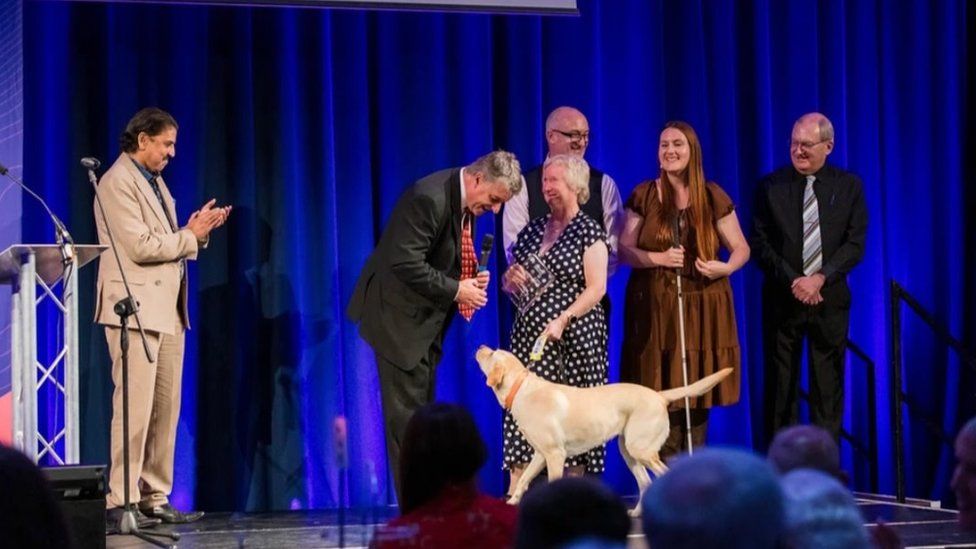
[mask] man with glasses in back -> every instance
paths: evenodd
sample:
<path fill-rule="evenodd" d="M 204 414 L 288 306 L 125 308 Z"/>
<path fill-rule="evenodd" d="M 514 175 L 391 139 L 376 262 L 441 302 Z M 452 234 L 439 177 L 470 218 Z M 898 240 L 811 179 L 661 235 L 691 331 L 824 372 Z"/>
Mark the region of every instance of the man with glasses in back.
<path fill-rule="evenodd" d="M 610 256 L 608 274 L 615 271 L 617 243 L 622 215 L 622 204 L 618 187 L 612 178 L 590 164 L 590 199 L 580 206 L 581 210 L 600 223 L 607 232 Z M 512 260 L 511 251 L 519 233 L 531 219 L 549 214 L 549 208 L 542 195 L 542 165 L 524 174 L 525 185 L 505 206 L 503 213 L 503 242 L 508 260 Z M 572 107 L 562 106 L 552 111 L 546 119 L 545 134 L 549 157 L 569 153 L 583 159 L 590 139 L 590 132 L 586 117 L 578 110 Z M 604 300 L 605 313 L 609 316 L 608 303 L 605 295 Z"/>
<path fill-rule="evenodd" d="M 799 376 L 804 337 L 808 340 L 809 404 L 811 422 L 829 431 L 835 438 L 839 437 L 843 411 L 844 363 L 851 299 L 846 276 L 863 258 L 867 227 L 867 213 L 860 177 L 828 164 L 826 160 L 834 146 L 834 130 L 830 121 L 821 113 L 808 113 L 799 118 L 793 126 L 790 147 L 791 164 L 761 179 L 754 214 L 753 252 L 764 272 L 763 303 L 766 438 L 770 440 L 780 428 L 797 423 Z"/>

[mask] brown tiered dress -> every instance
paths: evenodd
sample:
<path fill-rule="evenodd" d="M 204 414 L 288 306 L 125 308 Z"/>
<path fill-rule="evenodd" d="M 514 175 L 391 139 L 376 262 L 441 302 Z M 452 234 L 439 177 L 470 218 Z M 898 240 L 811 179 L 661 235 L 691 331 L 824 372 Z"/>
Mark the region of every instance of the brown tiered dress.
<path fill-rule="evenodd" d="M 681 243 L 685 250 L 685 264 L 682 270 L 686 350 L 688 358 L 688 384 L 726 367 L 734 367 L 734 372 L 709 393 L 690 402 L 693 412 L 693 435 L 696 445 L 703 443 L 708 407 L 733 404 L 739 400 L 741 378 L 740 353 L 731 288 L 728 277 L 710 280 L 695 269 L 694 261 L 698 254 L 694 229 L 682 223 Z M 643 385 L 658 390 L 683 386 L 675 268 L 633 268 L 626 289 L 623 352 L 621 364 L 621 381 Z M 637 185 L 624 207 L 644 217 L 637 241 L 639 249 L 655 252 L 665 251 L 667 247 L 657 243 L 655 236 L 661 224 L 670 222 L 662 218 L 662 207 L 654 180 Z M 673 454 L 684 441 L 683 401 L 672 404 L 672 424 L 672 434 L 661 453 Z M 733 201 L 716 183 L 707 183 L 715 222 L 735 211 Z"/>

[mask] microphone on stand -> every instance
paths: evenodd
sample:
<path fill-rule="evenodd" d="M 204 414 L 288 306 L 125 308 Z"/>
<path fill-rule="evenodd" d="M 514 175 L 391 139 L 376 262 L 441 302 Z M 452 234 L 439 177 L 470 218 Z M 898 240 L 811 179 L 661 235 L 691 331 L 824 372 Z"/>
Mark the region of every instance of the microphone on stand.
<path fill-rule="evenodd" d="M 13 176 L 5 166 L 0 163 L 0 175 L 5 176 L 17 184 L 26 192 L 40 203 L 54 224 L 56 232 L 56 242 L 60 246 L 63 261 L 65 265 L 71 262 L 74 258 L 74 242 L 65 225 L 51 209 L 43 199 L 23 183 L 23 181 Z"/>
<path fill-rule="evenodd" d="M 478 272 L 486 271 L 487 269 L 488 262 L 493 246 L 493 240 L 494 238 L 492 234 L 487 234 L 483 237 L 481 254 L 478 266 Z"/>

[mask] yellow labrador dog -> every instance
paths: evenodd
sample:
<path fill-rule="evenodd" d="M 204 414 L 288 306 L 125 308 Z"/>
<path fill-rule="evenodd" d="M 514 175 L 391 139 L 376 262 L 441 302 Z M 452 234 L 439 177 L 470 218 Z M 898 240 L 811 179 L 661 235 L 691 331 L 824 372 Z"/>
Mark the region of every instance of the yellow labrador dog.
<path fill-rule="evenodd" d="M 501 405 L 511 412 L 526 440 L 536 451 L 513 491 L 508 503 L 517 504 L 534 477 L 547 467 L 549 482 L 562 476 L 566 458 L 589 450 L 617 436 L 619 450 L 636 480 L 642 497 L 651 482 L 646 467 L 659 476 L 668 470 L 658 452 L 669 434 L 668 404 L 686 397 L 697 397 L 706 393 L 732 372 L 732 368 L 726 368 L 685 387 L 658 392 L 639 385 L 622 383 L 589 388 L 579 388 L 550 382 L 529 371 L 516 356 L 508 352 L 481 346 L 476 354 L 477 361 Z M 631 515 L 639 514 L 639 501 Z"/>

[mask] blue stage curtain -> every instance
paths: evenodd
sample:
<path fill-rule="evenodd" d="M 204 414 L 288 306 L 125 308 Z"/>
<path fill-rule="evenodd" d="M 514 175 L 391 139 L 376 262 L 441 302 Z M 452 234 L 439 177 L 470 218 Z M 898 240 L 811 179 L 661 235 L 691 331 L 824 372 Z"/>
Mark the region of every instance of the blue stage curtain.
<path fill-rule="evenodd" d="M 845 427 L 862 440 L 875 419 L 880 437 L 882 490 L 893 490 L 889 371 L 889 279 L 902 283 L 958 336 L 973 345 L 974 196 L 963 169 L 964 152 L 975 127 L 968 106 L 972 8 L 964 1 L 613 1 L 580 1 L 581 17 L 555 17 L 43 2 L 24 3 L 25 178 L 54 202 L 80 242 L 95 241 L 90 193 L 77 159 L 92 154 L 110 164 L 118 154 L 117 136 L 136 109 L 153 104 L 171 111 L 180 123 L 176 158 L 164 175 L 177 199 L 180 221 L 212 196 L 236 209 L 190 269 L 192 330 L 188 335 L 174 500 L 180 506 L 232 511 L 369 505 L 391 501 L 374 356 L 343 315 L 352 287 L 399 194 L 419 177 L 443 167 L 463 165 L 495 147 L 514 151 L 528 169 L 543 160 L 543 118 L 556 105 L 575 105 L 588 115 L 593 137 L 587 159 L 616 178 L 623 194 L 657 173 L 656 149 L 660 129 L 668 119 L 687 119 L 703 139 L 706 174 L 730 192 L 747 233 L 757 178 L 787 162 L 792 121 L 807 111 L 821 110 L 835 122 L 837 147 L 829 160 L 862 175 L 871 217 L 865 259 L 851 277 L 854 299 L 850 337 L 877 362 L 878 388 L 867 388 L 861 363 L 849 364 Z M 456 320 L 448 334 L 437 383 L 438 398 L 462 403 L 473 411 L 492 452 L 481 481 L 492 494 L 502 492 L 500 409 L 472 358 L 477 345 L 508 341 L 509 317 L 501 293 L 469 324 Z M 752 264 L 733 276 L 745 380 L 740 404 L 714 412 L 709 442 L 758 448 L 762 435 L 761 275 Z M 904 329 L 905 381 L 916 402 L 951 434 L 973 410 L 973 378 L 912 318 Z M 110 408 L 109 366 L 101 328 L 82 329 L 83 455 L 87 462 L 107 461 Z M 953 453 L 914 421 L 907 423 L 909 494 L 936 498 L 946 497 Z M 616 380 L 626 268 L 612 277 L 611 378 Z M 340 472 L 334 456 L 333 419 L 339 414 L 348 419 L 350 466 Z M 22 224 L 25 239 L 48 240 L 51 232 L 39 211 L 26 205 Z M 634 493 L 635 485 L 613 449 L 606 477 L 621 493 Z M 859 490 L 869 487 L 865 462 L 845 445 L 844 462 Z M 92 311 L 94 268 L 82 276 L 82 315 Z M 477 233 L 500 233 L 500 221 L 479 219 Z M 868 390 L 878 394 L 876 419 L 865 406 Z M 497 252 L 492 261 L 496 283 L 504 265 Z"/>

